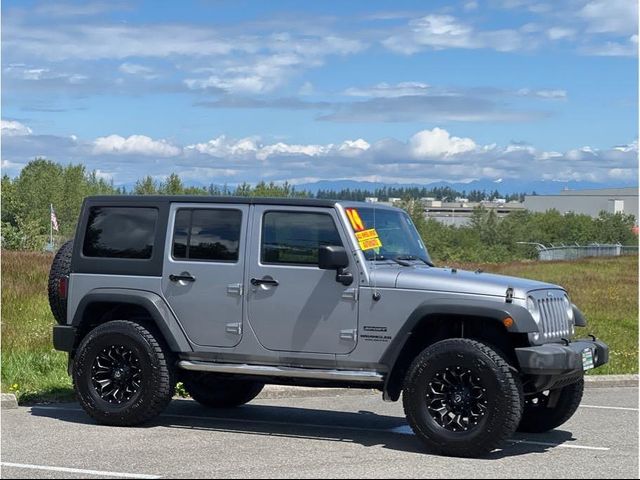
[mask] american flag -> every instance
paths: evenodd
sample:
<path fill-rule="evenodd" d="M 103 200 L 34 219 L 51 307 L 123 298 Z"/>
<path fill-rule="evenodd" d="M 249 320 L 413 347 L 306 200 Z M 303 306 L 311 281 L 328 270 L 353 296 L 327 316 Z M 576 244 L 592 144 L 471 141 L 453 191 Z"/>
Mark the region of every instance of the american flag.
<path fill-rule="evenodd" d="M 51 206 L 51 220 L 52 228 L 57 232 L 59 231 L 59 227 L 58 220 L 52 205 Z"/>

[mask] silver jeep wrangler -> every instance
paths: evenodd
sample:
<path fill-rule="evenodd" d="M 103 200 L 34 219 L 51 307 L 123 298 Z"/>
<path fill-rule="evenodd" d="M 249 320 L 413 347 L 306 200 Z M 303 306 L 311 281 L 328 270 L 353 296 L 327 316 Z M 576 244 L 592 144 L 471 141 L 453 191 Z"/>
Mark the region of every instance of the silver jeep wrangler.
<path fill-rule="evenodd" d="M 431 452 L 456 456 L 479 456 L 493 450 L 516 431 L 541 432 L 560 426 L 576 412 L 583 394 L 584 372 L 608 362 L 608 347 L 597 339 L 573 340 L 574 328 L 586 326 L 585 318 L 559 286 L 524 279 L 435 267 L 409 216 L 403 210 L 379 205 L 324 200 L 148 196 L 110 196 L 85 199 L 75 239 L 62 247 L 53 261 L 49 285 L 50 306 L 59 324 L 52 329 L 55 348 L 69 353 L 69 368 L 81 407 L 100 424 L 137 425 L 159 415 L 172 399 L 177 381 L 182 383 L 193 398 L 206 407 L 227 408 L 243 405 L 257 396 L 265 384 L 378 389 L 389 402 L 402 398 L 408 423 Z"/>

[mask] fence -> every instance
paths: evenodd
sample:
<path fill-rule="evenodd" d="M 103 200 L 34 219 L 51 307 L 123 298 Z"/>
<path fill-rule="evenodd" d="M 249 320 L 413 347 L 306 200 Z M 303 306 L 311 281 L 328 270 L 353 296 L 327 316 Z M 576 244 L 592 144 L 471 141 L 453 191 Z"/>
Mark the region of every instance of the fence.
<path fill-rule="evenodd" d="M 606 244 L 574 245 L 546 246 L 542 244 L 520 242 L 518 243 L 534 245 L 538 252 L 539 261 L 568 260 L 590 257 L 611 257 L 625 255 L 638 255 L 639 249 L 638 245 L 632 246 L 624 246 L 620 244 Z"/>

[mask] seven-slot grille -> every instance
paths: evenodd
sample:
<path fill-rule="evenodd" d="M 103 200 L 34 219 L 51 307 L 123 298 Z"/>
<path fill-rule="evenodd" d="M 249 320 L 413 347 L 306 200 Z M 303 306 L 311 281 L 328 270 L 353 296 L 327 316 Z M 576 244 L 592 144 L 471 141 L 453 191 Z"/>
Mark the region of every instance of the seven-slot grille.
<path fill-rule="evenodd" d="M 565 294 L 563 291 L 547 290 L 543 291 L 532 292 L 531 296 L 533 297 L 539 309 L 541 322 L 540 323 L 542 336 L 545 341 L 550 341 L 562 339 L 569 339 L 572 334 L 572 325 L 564 301 Z"/>

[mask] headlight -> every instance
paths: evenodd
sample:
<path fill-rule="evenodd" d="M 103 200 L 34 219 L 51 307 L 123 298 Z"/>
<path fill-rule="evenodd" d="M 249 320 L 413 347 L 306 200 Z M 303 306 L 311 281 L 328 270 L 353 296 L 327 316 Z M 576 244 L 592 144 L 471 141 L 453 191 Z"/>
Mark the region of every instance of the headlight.
<path fill-rule="evenodd" d="M 532 316 L 535 322 L 538 327 L 538 332 L 530 333 L 529 336 L 531 342 L 536 344 L 540 341 L 541 333 L 541 321 L 540 310 L 537 303 L 533 297 L 529 296 L 527 299 L 527 309 Z"/>
<path fill-rule="evenodd" d="M 563 298 L 563 302 L 564 306 L 566 309 L 567 315 L 569 319 L 570 325 L 570 330 L 571 336 L 572 338 L 575 334 L 575 316 L 572 303 L 571 302 L 566 294 L 565 294 Z"/>
<path fill-rule="evenodd" d="M 563 299 L 563 303 L 567 313 L 568 318 L 569 318 L 572 323 L 575 323 L 575 319 L 574 314 L 573 307 L 567 295 L 564 295 Z"/>
<path fill-rule="evenodd" d="M 537 325 L 540 326 L 541 319 L 539 306 L 533 297 L 529 296 L 527 300 L 527 309 L 528 309 Z"/>

